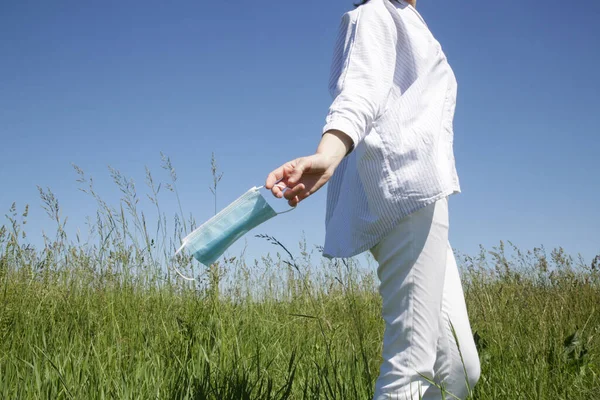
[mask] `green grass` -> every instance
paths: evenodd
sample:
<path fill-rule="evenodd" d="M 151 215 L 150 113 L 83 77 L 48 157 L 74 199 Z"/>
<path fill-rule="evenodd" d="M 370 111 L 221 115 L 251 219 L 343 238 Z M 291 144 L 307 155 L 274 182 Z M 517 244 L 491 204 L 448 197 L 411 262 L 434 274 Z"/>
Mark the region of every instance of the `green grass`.
<path fill-rule="evenodd" d="M 124 194 L 118 208 L 105 205 L 80 170 L 80 182 L 98 203 L 98 214 L 86 242 L 68 239 L 58 202 L 50 191 L 40 191 L 47 212 L 57 223 L 57 233 L 38 249 L 28 244 L 23 228 L 28 212 L 11 209 L 6 224 L 0 228 L 0 399 L 370 399 L 378 372 L 383 331 L 374 265 L 358 265 L 353 261 L 324 261 L 302 242 L 298 250 L 290 253 L 272 238 L 279 253 L 248 264 L 241 257 L 225 259 L 204 272 L 196 268 L 199 283 L 186 283 L 163 267 L 182 234 L 195 224 L 178 216 L 169 230 L 156 200 L 158 190 L 151 189 L 151 201 L 157 208 L 156 229 L 148 230 L 149 218 L 136 208 L 138 203 L 133 185 L 114 170 L 112 175 Z M 593 399 L 600 393 L 600 279 L 597 261 L 592 266 L 572 259 L 559 248 L 547 254 L 542 248 L 523 253 L 502 243 L 499 247 L 472 257 L 459 255 L 469 312 L 481 358 L 482 377 L 473 391 L 473 399 Z M 165 167 L 171 174 L 171 190 L 176 194 L 176 177 L 168 159 L 164 157 Z M 190 259 L 182 256 L 173 261 L 190 272 Z M 156 187 L 148 171 L 149 187 Z"/>

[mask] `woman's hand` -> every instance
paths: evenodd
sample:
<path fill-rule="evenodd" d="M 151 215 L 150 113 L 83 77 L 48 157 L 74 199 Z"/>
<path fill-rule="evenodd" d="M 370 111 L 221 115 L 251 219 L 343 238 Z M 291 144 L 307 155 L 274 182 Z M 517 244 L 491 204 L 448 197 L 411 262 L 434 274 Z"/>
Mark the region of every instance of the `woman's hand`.
<path fill-rule="evenodd" d="M 316 154 L 309 156 L 296 159 L 283 165 L 269 174 L 266 183 L 265 187 L 271 190 L 274 196 L 278 198 L 286 198 L 290 206 L 295 207 L 298 203 L 317 191 L 331 178 L 336 167 L 339 163 L 332 157 L 327 156 L 323 154 Z M 288 188 L 285 192 L 282 190 Z"/>
<path fill-rule="evenodd" d="M 290 206 L 295 207 L 300 202 L 317 191 L 327 183 L 333 174 L 336 168 L 352 146 L 352 139 L 341 131 L 334 131 L 324 134 L 316 153 L 310 156 L 302 157 L 286 163 L 270 173 L 267 178 L 265 188 L 272 191 L 273 195 L 279 198 L 286 198 Z"/>

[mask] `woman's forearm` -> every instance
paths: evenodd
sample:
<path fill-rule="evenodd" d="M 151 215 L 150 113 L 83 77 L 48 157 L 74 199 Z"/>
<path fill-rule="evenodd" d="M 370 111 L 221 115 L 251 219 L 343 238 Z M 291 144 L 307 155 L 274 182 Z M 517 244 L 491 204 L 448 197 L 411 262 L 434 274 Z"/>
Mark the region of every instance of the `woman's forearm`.
<path fill-rule="evenodd" d="M 350 136 L 339 130 L 330 130 L 323 135 L 317 149 L 316 153 L 326 155 L 335 159 L 337 164 L 353 149 L 353 142 Z"/>

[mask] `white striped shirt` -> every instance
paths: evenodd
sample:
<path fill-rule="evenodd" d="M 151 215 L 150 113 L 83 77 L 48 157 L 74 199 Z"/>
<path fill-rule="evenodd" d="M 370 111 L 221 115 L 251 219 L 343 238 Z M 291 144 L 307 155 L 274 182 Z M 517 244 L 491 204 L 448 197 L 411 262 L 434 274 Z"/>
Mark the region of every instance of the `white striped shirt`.
<path fill-rule="evenodd" d="M 411 213 L 451 194 L 461 192 L 455 165 L 453 147 L 453 122 L 456 99 L 456 79 L 440 46 L 417 11 L 405 2 L 392 2 L 388 0 L 373 0 L 343 15 L 332 64 L 330 90 L 334 99 L 330 107 L 323 132 L 333 129 L 347 133 L 354 142 L 354 149 L 339 165 L 328 185 L 324 256 L 329 257 L 351 257 L 371 248 L 393 229 L 400 220 Z"/>

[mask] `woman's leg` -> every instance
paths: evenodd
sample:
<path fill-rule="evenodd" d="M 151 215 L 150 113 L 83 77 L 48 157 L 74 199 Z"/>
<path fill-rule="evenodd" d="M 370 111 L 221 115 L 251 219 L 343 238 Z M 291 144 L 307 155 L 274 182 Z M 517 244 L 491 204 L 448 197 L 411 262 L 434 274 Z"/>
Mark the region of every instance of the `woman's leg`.
<path fill-rule="evenodd" d="M 431 385 L 427 380 L 433 380 L 447 392 L 461 399 L 466 397 L 469 387 L 473 387 L 479 378 L 480 366 L 469 322 L 460 278 L 454 255 L 448 241 L 448 206 L 446 198 L 405 218 L 384 240 L 371 250 L 379 265 L 380 292 L 383 302 L 383 317 L 386 324 L 383 351 L 383 362 L 376 386 L 375 399 L 442 399 L 441 391 L 435 385 Z M 454 333 L 458 339 L 459 347 L 454 338 Z M 447 394 L 445 398 L 455 398 Z"/>
<path fill-rule="evenodd" d="M 480 364 L 469 321 L 460 276 L 452 249 L 448 242 L 446 251 L 447 255 L 445 280 L 442 303 L 441 325 L 436 360 L 434 367 L 435 377 L 434 381 L 447 392 L 445 398 L 450 399 L 456 398 L 464 399 L 477 382 L 480 375 Z M 422 398 L 426 400 L 441 399 L 441 391 L 434 386 L 429 388 Z M 458 340 L 459 345 L 457 345 L 454 334 Z"/>
<path fill-rule="evenodd" d="M 427 380 L 434 380 L 434 372 L 441 329 L 443 295 L 446 271 L 448 234 L 448 210 L 447 199 L 443 199 L 404 218 L 394 230 L 371 251 L 379 265 L 377 272 L 381 283 L 379 289 L 383 302 L 382 316 L 385 322 L 385 330 L 383 342 L 383 361 L 375 391 L 375 400 L 392 399 L 419 399 L 424 396 L 430 385 Z"/>

